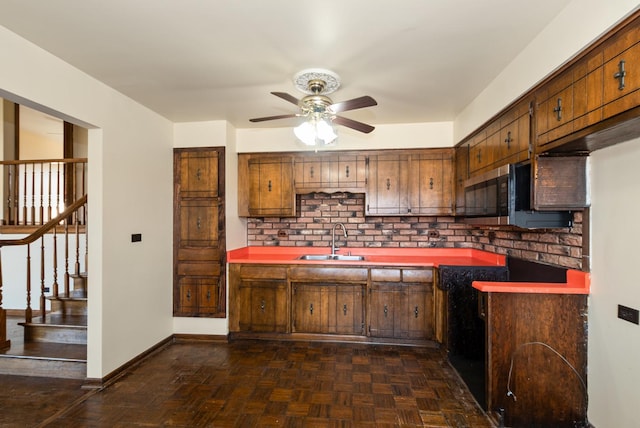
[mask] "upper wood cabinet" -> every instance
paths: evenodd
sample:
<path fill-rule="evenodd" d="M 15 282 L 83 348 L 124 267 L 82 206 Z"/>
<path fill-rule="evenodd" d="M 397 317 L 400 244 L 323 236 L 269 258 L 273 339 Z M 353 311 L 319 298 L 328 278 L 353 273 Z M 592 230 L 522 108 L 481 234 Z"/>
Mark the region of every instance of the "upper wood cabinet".
<path fill-rule="evenodd" d="M 372 155 L 368 157 L 367 182 L 367 193 L 365 215 L 451 215 L 454 209 L 453 198 L 453 149 L 426 149 L 418 151 L 404 151 L 388 154 Z"/>
<path fill-rule="evenodd" d="M 405 215 L 410 212 L 409 197 L 409 155 L 405 153 L 395 153 L 386 155 L 372 155 L 368 157 L 367 167 L 367 187 L 365 215 Z"/>
<path fill-rule="evenodd" d="M 357 154 L 308 154 L 295 157 L 295 193 L 348 191 L 353 192 L 364 192 L 366 181 L 366 156 Z"/>
<path fill-rule="evenodd" d="M 603 47 L 604 63 L 603 71 L 604 85 L 603 104 L 604 102 L 603 118 L 608 118 L 634 107 L 640 105 L 640 19 L 636 19 L 636 21 L 610 39 Z"/>
<path fill-rule="evenodd" d="M 453 150 L 449 149 L 440 150 L 434 149 L 411 155 L 409 185 L 410 211 L 412 215 L 450 215 L 454 214 L 453 189 L 454 185 L 453 162 Z"/>
<path fill-rule="evenodd" d="M 452 215 L 454 208 L 454 181 L 453 170 L 454 148 L 444 149 L 399 150 L 358 152 L 314 153 L 291 153 L 283 154 L 259 153 L 238 155 L 238 193 L 239 215 L 249 217 L 287 217 L 296 215 L 295 193 L 316 192 L 357 192 L 366 194 L 365 215 Z"/>
<path fill-rule="evenodd" d="M 174 316 L 201 316 L 222 317 L 226 316 L 226 279 L 225 275 L 226 249 L 224 234 L 224 148 L 199 148 L 195 149 L 174 149 Z"/>
<path fill-rule="evenodd" d="M 455 187 L 454 191 L 455 195 L 455 215 L 464 215 L 465 211 L 465 197 L 464 188 L 466 180 L 469 178 L 469 143 L 465 143 L 455 148 L 455 168 L 454 173 Z"/>
<path fill-rule="evenodd" d="M 535 113 L 535 137 L 537 154 L 549 151 L 565 152 L 578 151 L 591 151 L 638 135 L 637 126 L 617 126 L 640 115 L 640 18 L 635 17 L 614 32 L 588 48 L 571 63 L 550 79 L 535 89 L 536 106 Z"/>
<path fill-rule="evenodd" d="M 289 155 L 238 154 L 238 210 L 240 216 L 271 217 L 286 217 L 295 216 L 296 212 L 293 171 L 293 157 Z"/>

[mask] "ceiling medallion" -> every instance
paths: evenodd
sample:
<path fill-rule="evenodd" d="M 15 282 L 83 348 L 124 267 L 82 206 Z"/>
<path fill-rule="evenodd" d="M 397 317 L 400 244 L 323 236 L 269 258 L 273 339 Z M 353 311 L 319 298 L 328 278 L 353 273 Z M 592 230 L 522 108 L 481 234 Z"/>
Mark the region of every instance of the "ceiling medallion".
<path fill-rule="evenodd" d="M 318 68 L 309 68 L 311 69 L 306 69 L 299 72 L 294 75 L 293 82 L 297 89 L 303 93 L 311 95 L 318 94 L 317 89 L 309 82 L 319 81 L 324 83 L 321 94 L 329 94 L 340 88 L 340 79 L 337 74 L 329 70 Z"/>

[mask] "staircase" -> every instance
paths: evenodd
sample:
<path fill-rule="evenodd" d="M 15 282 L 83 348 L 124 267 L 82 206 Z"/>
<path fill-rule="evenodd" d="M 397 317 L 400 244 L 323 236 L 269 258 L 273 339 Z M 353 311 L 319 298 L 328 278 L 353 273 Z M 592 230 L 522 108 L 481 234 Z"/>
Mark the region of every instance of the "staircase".
<path fill-rule="evenodd" d="M 69 296 L 61 295 L 57 297 L 50 296 L 46 298 L 50 303 L 52 309 L 44 316 L 33 317 L 31 322 L 20 321 L 25 317 L 9 317 L 8 324 L 14 324 L 9 326 L 8 337 L 11 341 L 11 348 L 0 352 L 0 374 L 80 379 L 86 379 L 87 329 L 87 274 L 80 275 L 71 275 L 73 286 Z"/>
<path fill-rule="evenodd" d="M 0 331 L 0 345 L 0 374 L 81 379 L 86 379 L 87 353 L 87 329 L 88 275 L 81 272 L 81 264 L 87 270 L 87 247 L 86 220 L 87 198 L 85 194 L 57 216 L 41 226 L 27 237 L 19 239 L 0 239 L 0 248 L 7 246 L 23 247 L 26 254 L 26 309 L 7 311 L 2 308 L 2 264 L 0 264 Z M 40 246 L 40 266 L 32 266 L 32 246 Z M 38 295 L 36 309 L 32 309 L 32 294 Z M 63 284 L 58 285 L 59 271 L 63 273 Z M 59 267 L 58 254 L 63 254 Z M 32 282 L 37 282 L 39 287 L 32 287 Z M 38 240 L 41 245 L 35 245 Z"/>

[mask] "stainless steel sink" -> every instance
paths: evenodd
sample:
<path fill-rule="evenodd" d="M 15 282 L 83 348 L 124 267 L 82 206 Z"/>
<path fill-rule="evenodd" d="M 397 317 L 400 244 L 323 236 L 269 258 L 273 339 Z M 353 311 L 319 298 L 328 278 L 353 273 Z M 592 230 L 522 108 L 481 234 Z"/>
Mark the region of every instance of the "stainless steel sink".
<path fill-rule="evenodd" d="M 309 255 L 303 255 L 297 258 L 300 260 L 319 261 L 361 261 L 365 259 L 364 256 L 354 255 L 322 254 L 313 254 Z"/>

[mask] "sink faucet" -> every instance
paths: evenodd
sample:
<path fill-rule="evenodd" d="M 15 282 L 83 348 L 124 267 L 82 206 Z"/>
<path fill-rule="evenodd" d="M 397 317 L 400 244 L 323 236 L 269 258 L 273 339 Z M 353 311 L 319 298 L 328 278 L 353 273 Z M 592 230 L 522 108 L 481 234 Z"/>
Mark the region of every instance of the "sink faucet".
<path fill-rule="evenodd" d="M 347 237 L 347 232 L 345 227 L 343 223 L 335 223 L 332 230 L 332 236 L 331 251 L 331 255 L 335 255 L 335 253 L 340 249 L 336 246 L 335 241 L 335 236 L 336 228 L 341 225 L 343 232 L 345 240 Z"/>

